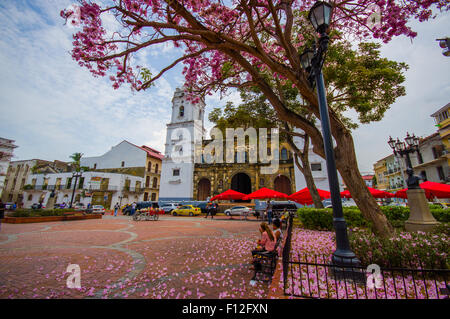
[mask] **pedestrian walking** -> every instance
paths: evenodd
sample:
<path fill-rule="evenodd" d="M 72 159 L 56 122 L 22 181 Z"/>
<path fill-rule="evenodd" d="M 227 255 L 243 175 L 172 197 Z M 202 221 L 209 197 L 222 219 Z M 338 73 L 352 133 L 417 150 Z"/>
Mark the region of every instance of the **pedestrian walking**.
<path fill-rule="evenodd" d="M 3 217 L 4 219 L 5 209 L 5 205 L 0 198 L 0 230 L 1 228 L 1 224 Z"/>
<path fill-rule="evenodd" d="M 131 214 L 129 215 L 133 216 L 135 213 L 137 204 L 136 206 L 136 202 L 133 202 L 131 206 Z"/>
<path fill-rule="evenodd" d="M 214 215 L 216 215 L 218 211 L 218 205 L 217 203 L 213 203 L 213 209 L 211 219 L 213 219 Z"/>
<path fill-rule="evenodd" d="M 268 220 L 268 224 L 271 225 L 272 221 L 272 206 L 273 208 L 272 203 L 269 199 L 267 202 L 267 208 L 266 206 Z"/>
<path fill-rule="evenodd" d="M 211 212 L 212 206 L 210 202 L 208 202 L 205 209 L 206 211 L 206 216 L 204 218 L 206 219 Z"/>
<path fill-rule="evenodd" d="M 118 210 L 120 207 L 118 203 L 116 203 L 114 207 L 114 215 L 116 218 Z"/>

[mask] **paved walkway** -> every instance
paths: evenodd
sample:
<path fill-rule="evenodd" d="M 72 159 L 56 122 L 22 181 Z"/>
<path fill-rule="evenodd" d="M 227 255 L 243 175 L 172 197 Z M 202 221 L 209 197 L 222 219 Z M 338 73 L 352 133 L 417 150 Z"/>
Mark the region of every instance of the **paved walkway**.
<path fill-rule="evenodd" d="M 180 217 L 164 216 L 158 221 L 142 221 L 136 222 L 125 216 L 107 216 L 100 220 L 93 220 L 28 224 L 2 224 L 0 234 L 0 298 L 266 298 L 268 291 L 268 284 L 258 283 L 254 286 L 249 285 L 252 273 L 249 269 L 250 253 L 258 237 L 258 223 L 250 221 L 242 221 L 237 217 L 231 220 L 225 216 L 216 216 L 213 220 L 200 217 Z M 69 273 L 65 273 L 69 264 L 78 264 L 81 269 L 81 289 L 70 289 L 65 286 Z"/>

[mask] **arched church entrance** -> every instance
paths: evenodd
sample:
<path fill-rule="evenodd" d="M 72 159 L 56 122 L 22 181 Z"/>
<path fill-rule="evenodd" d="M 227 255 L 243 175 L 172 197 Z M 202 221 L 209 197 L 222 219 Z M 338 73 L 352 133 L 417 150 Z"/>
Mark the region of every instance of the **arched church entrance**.
<path fill-rule="evenodd" d="M 198 188 L 197 200 L 203 201 L 210 197 L 211 191 L 211 184 L 208 178 L 203 178 L 199 181 L 197 190 Z"/>
<path fill-rule="evenodd" d="M 274 181 L 274 190 L 280 192 L 285 193 L 283 194 L 291 195 L 291 183 L 289 178 L 283 175 L 279 175 L 281 176 L 277 176 Z"/>
<path fill-rule="evenodd" d="M 231 181 L 231 189 L 245 194 L 249 194 L 252 192 L 251 189 L 251 180 L 249 176 L 247 174 L 243 173 L 236 173 L 238 174 L 234 175 Z"/>

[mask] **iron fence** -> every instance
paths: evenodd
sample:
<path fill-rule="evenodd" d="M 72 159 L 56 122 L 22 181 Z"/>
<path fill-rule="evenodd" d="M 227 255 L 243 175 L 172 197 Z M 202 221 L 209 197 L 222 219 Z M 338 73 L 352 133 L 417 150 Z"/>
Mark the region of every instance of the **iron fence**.
<path fill-rule="evenodd" d="M 302 254 L 291 252 L 292 226 L 292 216 L 288 222 L 286 237 L 282 258 L 284 294 L 288 296 L 304 298 L 325 299 L 440 299 L 449 298 L 450 286 L 449 282 L 450 270 L 446 269 L 407 268 L 381 267 L 375 264 L 363 266 L 343 268 L 331 263 L 331 256 Z"/>

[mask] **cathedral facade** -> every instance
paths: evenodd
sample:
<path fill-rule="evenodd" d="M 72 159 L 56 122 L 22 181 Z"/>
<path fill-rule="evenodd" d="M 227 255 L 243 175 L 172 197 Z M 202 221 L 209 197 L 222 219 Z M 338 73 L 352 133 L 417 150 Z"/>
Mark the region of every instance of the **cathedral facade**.
<path fill-rule="evenodd" d="M 172 102 L 172 111 L 171 122 L 167 124 L 167 130 L 165 148 L 165 156 L 162 162 L 162 167 L 160 189 L 160 200 L 171 200 L 175 201 L 190 200 L 205 200 L 222 192 L 231 189 L 248 194 L 257 190 L 262 187 L 273 189 L 287 194 L 291 194 L 296 191 L 295 172 L 292 153 L 287 144 L 280 144 L 278 148 L 277 165 L 276 170 L 270 173 L 264 172 L 264 168 L 269 166 L 270 164 L 249 160 L 249 152 L 252 147 L 245 145 L 245 156 L 238 159 L 236 145 L 234 151 L 234 162 L 224 161 L 215 162 L 205 161 L 201 151 L 212 140 L 205 140 L 204 118 L 205 108 L 205 102 L 192 103 L 187 99 L 184 91 L 178 88 L 175 92 Z M 267 145 L 267 153 L 273 158 L 271 141 L 269 132 L 269 141 Z"/>

